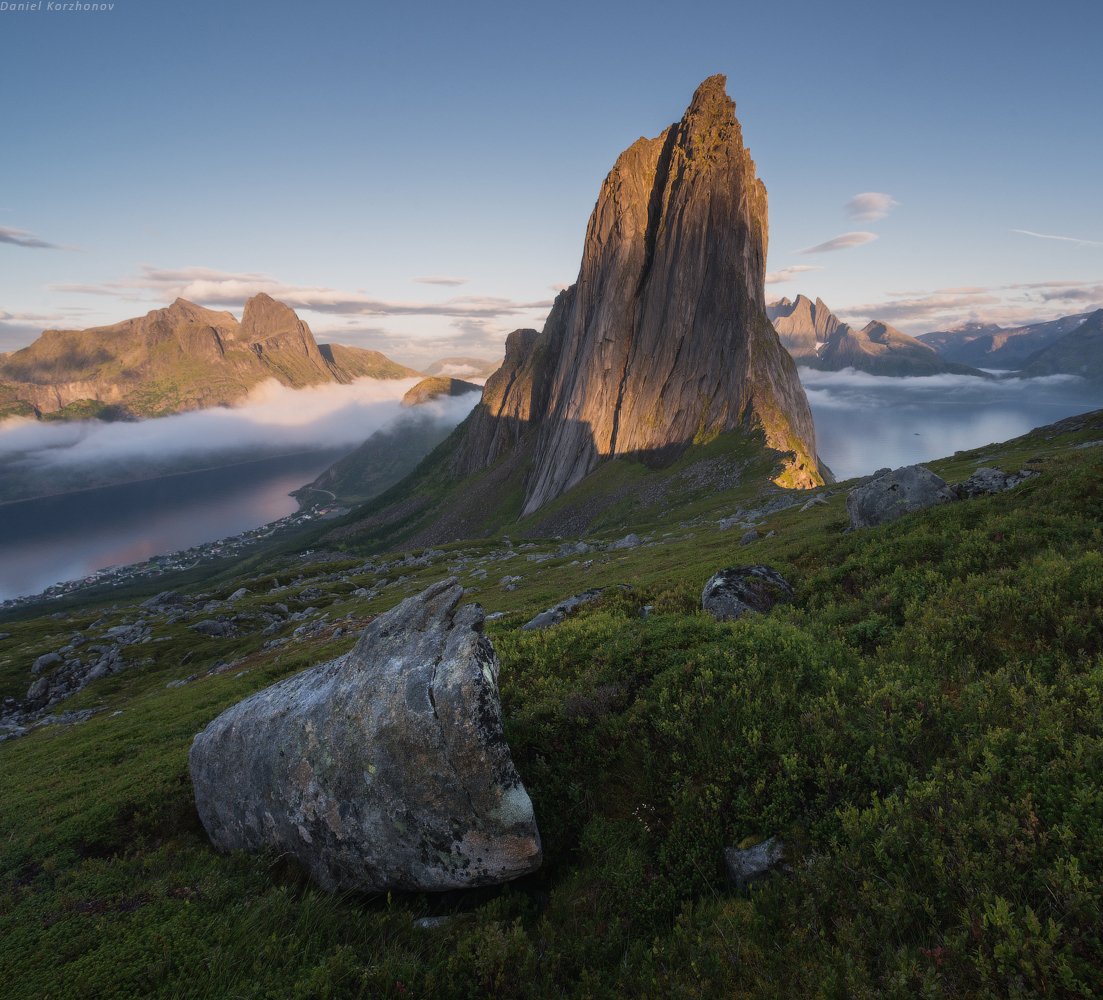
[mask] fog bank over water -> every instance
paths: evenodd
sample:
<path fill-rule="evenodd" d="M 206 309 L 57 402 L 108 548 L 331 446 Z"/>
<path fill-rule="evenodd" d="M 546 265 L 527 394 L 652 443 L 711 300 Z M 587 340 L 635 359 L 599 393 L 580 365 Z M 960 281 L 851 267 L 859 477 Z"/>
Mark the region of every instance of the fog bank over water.
<path fill-rule="evenodd" d="M 290 389 L 273 380 L 260 384 L 239 406 L 213 408 L 134 422 L 89 421 L 50 423 L 18 418 L 0 422 L 0 461 L 18 455 L 21 462 L 57 467 L 102 463 L 119 464 L 152 461 L 162 464 L 174 458 L 189 459 L 200 456 L 259 451 L 299 452 L 315 447 L 351 449 L 402 414 L 401 398 L 419 379 L 394 380 L 361 379 L 349 384 Z M 462 420 L 479 399 L 476 393 L 420 405 L 417 412 L 431 413 L 452 426 Z"/>
<path fill-rule="evenodd" d="M 24 420 L 0 422 L 0 490 L 18 479 L 41 487 L 32 499 L 0 504 L 0 600 L 39 592 L 53 583 L 85 577 L 97 569 L 135 562 L 240 533 L 295 512 L 298 504 L 287 494 L 313 480 L 334 461 L 411 411 L 401 406 L 401 396 L 419 380 L 362 380 L 352 384 L 292 390 L 273 382 L 262 385 L 240 406 L 205 410 L 130 423 L 79 422 L 55 424 Z M 479 400 L 478 392 L 417 405 L 413 413 L 432 416 L 449 428 L 459 423 Z"/>
<path fill-rule="evenodd" d="M 870 473 L 881 467 L 897 467 L 926 461 L 1019 436 L 1032 429 L 1081 412 L 1103 407 L 1103 388 L 1067 374 L 1028 379 L 1022 378 L 989 379 L 953 374 L 905 378 L 875 376 L 849 369 L 829 373 L 802 367 L 798 370 L 813 412 L 819 454 L 840 480 Z"/>

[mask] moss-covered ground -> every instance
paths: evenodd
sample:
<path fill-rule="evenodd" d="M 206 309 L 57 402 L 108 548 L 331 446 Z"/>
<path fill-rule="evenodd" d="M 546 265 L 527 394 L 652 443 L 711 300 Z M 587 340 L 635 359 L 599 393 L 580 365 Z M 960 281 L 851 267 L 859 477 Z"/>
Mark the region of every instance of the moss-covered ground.
<path fill-rule="evenodd" d="M 235 610 L 256 613 L 280 600 L 297 610 L 296 591 L 310 582 L 323 592 L 308 602 L 328 617 L 318 634 L 265 650 L 266 635 L 211 640 L 158 618 L 149 643 L 126 648 L 132 668 L 96 682 L 58 708 L 99 710 L 84 724 L 48 726 L 0 746 L 0 997 L 1091 997 L 1103 992 L 1103 453 L 1100 417 L 1075 431 L 1045 432 L 930 464 L 952 482 L 984 463 L 1041 473 L 1010 492 L 935 508 L 876 529 L 846 533 L 845 488 L 834 488 L 826 504 L 765 515 L 759 530 L 776 532 L 745 547 L 713 517 L 751 499 L 691 492 L 641 519 L 642 547 L 558 556 L 559 541 L 538 542 L 509 556 L 499 539 L 451 545 L 429 565 L 372 572 L 354 552 L 342 561 L 249 565 L 205 584 L 216 599 L 248 586 Z M 454 571 L 488 611 L 505 612 L 487 625 L 502 663 L 501 687 L 512 754 L 534 801 L 547 861 L 538 874 L 500 889 L 450 895 L 331 896 L 312 887 L 294 866 L 274 856 L 217 855 L 209 846 L 194 810 L 186 763 L 191 736 L 228 705 L 285 675 L 344 651 L 370 615 Z M 0 697 L 24 692 L 36 655 L 139 616 L 135 602 L 47 610 L 0 626 Z M 721 625 L 697 610 L 704 581 L 718 568 L 751 562 L 772 564 L 797 587 L 796 601 L 759 618 Z M 722 849 L 774 834 L 787 841 L 787 867 L 744 895 L 724 883 Z M 587 587 L 626 583 L 557 628 L 531 634 L 518 628 L 532 614 Z M 427 914 L 452 918 L 431 930 L 413 924 Z"/>

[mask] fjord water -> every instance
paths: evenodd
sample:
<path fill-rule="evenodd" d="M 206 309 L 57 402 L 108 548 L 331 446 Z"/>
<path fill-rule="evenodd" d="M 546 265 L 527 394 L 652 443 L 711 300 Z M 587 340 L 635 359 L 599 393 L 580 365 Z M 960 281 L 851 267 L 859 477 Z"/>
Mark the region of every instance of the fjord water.
<path fill-rule="evenodd" d="M 991 380 L 959 375 L 900 378 L 873 376 L 850 369 L 826 373 L 802 367 L 799 371 L 813 411 L 819 455 L 840 480 L 870 473 L 881 467 L 893 468 L 922 462 L 1014 438 L 1033 429 L 1078 413 L 1103 407 L 1103 387 L 1066 374 L 1029 379 L 1010 377 Z"/>
<path fill-rule="evenodd" d="M 322 450 L 270 458 L 137 482 L 0 505 L 0 600 L 37 593 L 54 583 L 82 578 L 101 568 L 134 563 L 243 532 L 293 513 L 299 505 L 288 494 L 324 471 L 343 451 Z"/>
<path fill-rule="evenodd" d="M 297 505 L 287 492 L 313 480 L 344 451 L 315 451 L 0 506 L 0 600 L 35 593 L 59 581 L 82 578 L 100 568 L 132 563 L 236 534 L 291 514 Z M 886 378 L 851 371 L 825 372 L 799 369 L 814 413 L 819 454 L 840 480 L 883 468 L 925 461 L 1018 436 L 1031 429 L 1103 405 L 1103 389 L 1071 376 L 994 380 L 951 375 L 916 378 Z"/>

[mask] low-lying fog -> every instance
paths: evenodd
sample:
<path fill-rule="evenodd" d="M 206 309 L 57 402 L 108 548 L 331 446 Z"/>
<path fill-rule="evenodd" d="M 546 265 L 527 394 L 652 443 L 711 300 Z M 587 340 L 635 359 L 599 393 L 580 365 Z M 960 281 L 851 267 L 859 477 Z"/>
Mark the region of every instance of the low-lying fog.
<path fill-rule="evenodd" d="M 86 421 L 51 424 L 18 418 L 0 422 L 0 461 L 45 470 L 101 465 L 139 465 L 157 471 L 167 464 L 193 461 L 197 457 L 209 458 L 212 465 L 229 456 L 258 457 L 258 452 L 266 455 L 307 451 L 318 448 L 351 450 L 373 433 L 391 423 L 403 410 L 401 398 L 419 379 L 387 380 L 361 379 L 349 384 L 290 389 L 272 380 L 259 385 L 239 406 L 214 408 L 135 422 Z M 454 427 L 478 401 L 478 393 L 421 404 L 417 412 L 430 414 Z"/>
<path fill-rule="evenodd" d="M 1016 437 L 1032 429 L 1078 413 L 1103 406 L 1103 388 L 1067 374 L 1027 379 L 1012 377 L 992 379 L 950 374 L 922 377 L 898 378 L 871 375 L 850 369 L 828 373 L 800 367 L 799 371 L 814 415 L 819 455 L 840 480 L 867 474 L 879 468 L 913 464 Z"/>
<path fill-rule="evenodd" d="M 0 492 L 17 481 L 46 487 L 38 492 L 61 495 L 0 504 L 0 600 L 39 592 L 54 583 L 85 577 L 97 569 L 139 561 L 239 533 L 293 513 L 298 505 L 288 492 L 307 484 L 340 457 L 408 412 L 399 401 L 417 379 L 389 381 L 361 380 L 350 385 L 291 390 L 272 382 L 259 387 L 241 406 L 193 412 L 134 423 L 88 422 L 57 424 L 20 420 L 0 423 Z M 478 393 L 419 405 L 415 412 L 432 416 L 450 428 L 460 422 L 479 399 Z M 133 479 L 122 486 L 97 483 Z M 83 485 L 96 485 L 78 492 L 64 492 Z"/>

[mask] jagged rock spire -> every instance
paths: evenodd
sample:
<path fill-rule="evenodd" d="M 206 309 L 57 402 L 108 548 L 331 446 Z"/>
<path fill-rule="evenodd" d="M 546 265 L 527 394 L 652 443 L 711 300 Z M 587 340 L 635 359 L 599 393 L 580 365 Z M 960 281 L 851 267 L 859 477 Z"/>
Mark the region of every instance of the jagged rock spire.
<path fill-rule="evenodd" d="M 540 337 L 494 388 L 498 412 L 528 415 L 528 431 L 534 435 L 532 473 L 527 484 L 524 512 L 532 512 L 577 483 L 603 460 L 616 455 L 636 455 L 661 461 L 691 444 L 736 428 L 762 429 L 770 446 L 788 455 L 780 481 L 792 486 L 821 483 L 811 415 L 791 358 L 782 347 L 765 313 L 764 286 L 767 239 L 767 196 L 747 149 L 722 75 L 702 82 L 683 118 L 654 139 L 640 139 L 622 153 L 603 184 L 588 225 L 578 280 L 557 302 Z M 468 425 L 476 438 L 502 440 L 489 431 L 495 416 L 484 407 Z M 461 448 L 467 469 L 478 467 L 470 448 Z"/>

